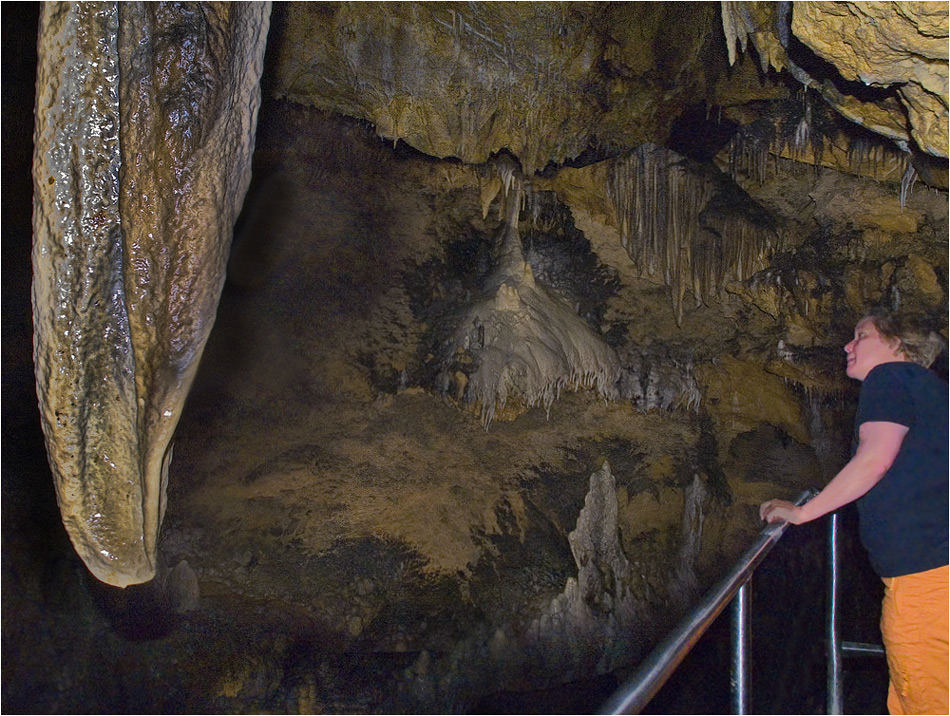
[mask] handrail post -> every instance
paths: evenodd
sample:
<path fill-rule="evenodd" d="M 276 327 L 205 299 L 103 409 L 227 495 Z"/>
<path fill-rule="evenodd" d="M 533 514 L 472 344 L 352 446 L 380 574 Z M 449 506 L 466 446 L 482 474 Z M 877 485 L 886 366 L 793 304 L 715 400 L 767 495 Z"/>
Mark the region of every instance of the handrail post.
<path fill-rule="evenodd" d="M 702 598 L 680 622 L 644 659 L 635 673 L 615 691 L 602 708 L 601 713 L 608 714 L 639 713 L 652 698 L 710 625 L 719 615 L 728 603 L 750 579 L 755 570 L 784 532 L 788 526 L 787 522 L 767 524 L 756 540 L 730 569 Z M 798 497 L 794 504 L 802 504 L 815 495 L 817 491 L 807 490 Z"/>
<path fill-rule="evenodd" d="M 828 634 L 827 643 L 827 683 L 826 710 L 828 714 L 842 714 L 841 689 L 841 651 L 839 641 L 837 618 L 838 602 L 838 514 L 833 512 L 829 517 L 828 540 L 828 572 L 827 592 L 828 604 L 826 617 Z"/>
<path fill-rule="evenodd" d="M 749 623 L 751 582 L 746 582 L 739 589 L 733 600 L 732 609 L 732 664 L 730 681 L 732 701 L 732 714 L 748 714 L 748 676 L 747 661 L 749 640 L 748 629 Z"/>

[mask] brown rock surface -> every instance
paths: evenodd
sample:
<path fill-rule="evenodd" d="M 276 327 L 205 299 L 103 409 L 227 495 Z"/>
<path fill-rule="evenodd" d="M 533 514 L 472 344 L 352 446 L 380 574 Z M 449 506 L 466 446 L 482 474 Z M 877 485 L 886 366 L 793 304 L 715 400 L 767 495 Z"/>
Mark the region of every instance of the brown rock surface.
<path fill-rule="evenodd" d="M 478 163 L 504 148 L 520 159 L 526 174 L 579 155 L 590 146 L 616 147 L 663 139 L 680 106 L 702 99 L 707 73 L 719 66 L 722 49 L 705 30 L 714 22 L 715 5 L 650 3 L 561 4 L 544 2 L 455 4 L 294 3 L 287 6 L 276 56 L 275 94 L 286 99 L 370 120 L 385 139 L 402 140 L 430 155 Z"/>
<path fill-rule="evenodd" d="M 826 101 L 848 119 L 882 135 L 905 143 L 912 138 L 923 152 L 940 157 L 948 157 L 948 24 L 946 8 L 934 2 L 850 3 L 799 2 L 791 5 L 791 22 L 781 14 L 783 6 L 777 3 L 761 2 L 738 3 L 722 2 L 722 18 L 731 62 L 735 61 L 737 49 L 751 43 L 759 53 L 763 71 L 770 66 L 778 70 L 787 68 L 804 86 L 817 88 Z M 815 64 L 806 57 L 790 58 L 788 32 L 792 34 L 823 59 L 831 63 L 843 79 L 887 89 L 896 88 L 897 99 L 884 94 L 874 99 L 861 96 L 860 90 L 844 88 L 830 78 L 810 75 L 802 66 Z"/>
<path fill-rule="evenodd" d="M 119 586 L 146 581 L 155 574 L 157 540 L 163 512 L 171 438 L 213 321 L 233 226 L 248 183 L 268 6 L 206 5 L 196 10 L 161 6 L 49 4 L 41 18 L 35 155 L 34 284 L 36 375 L 45 432 L 64 522 L 80 554 L 99 579 Z"/>

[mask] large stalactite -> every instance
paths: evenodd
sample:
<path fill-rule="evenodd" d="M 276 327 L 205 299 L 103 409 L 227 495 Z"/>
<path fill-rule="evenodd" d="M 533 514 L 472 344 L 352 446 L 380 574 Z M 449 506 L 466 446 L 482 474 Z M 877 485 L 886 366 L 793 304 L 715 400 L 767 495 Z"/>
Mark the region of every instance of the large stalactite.
<path fill-rule="evenodd" d="M 45 5 L 41 16 L 36 111 L 33 291 L 37 390 L 52 471 L 67 532 L 92 573 L 118 587 L 149 580 L 155 574 L 157 537 L 163 514 L 171 438 L 213 322 L 223 280 L 233 225 L 248 185 L 269 6 L 265 4 L 208 4 L 65 3 Z"/>

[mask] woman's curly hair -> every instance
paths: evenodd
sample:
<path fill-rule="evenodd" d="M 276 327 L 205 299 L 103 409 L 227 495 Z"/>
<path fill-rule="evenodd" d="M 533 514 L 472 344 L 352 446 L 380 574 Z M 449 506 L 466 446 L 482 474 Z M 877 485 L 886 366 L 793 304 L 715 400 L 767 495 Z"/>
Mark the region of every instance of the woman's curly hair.
<path fill-rule="evenodd" d="M 921 320 L 908 316 L 902 316 L 882 307 L 875 307 L 868 311 L 861 320 L 869 319 L 883 338 L 898 342 L 899 348 L 909 360 L 925 367 L 929 368 L 940 354 L 947 349 L 947 341 L 938 333 L 925 326 Z"/>

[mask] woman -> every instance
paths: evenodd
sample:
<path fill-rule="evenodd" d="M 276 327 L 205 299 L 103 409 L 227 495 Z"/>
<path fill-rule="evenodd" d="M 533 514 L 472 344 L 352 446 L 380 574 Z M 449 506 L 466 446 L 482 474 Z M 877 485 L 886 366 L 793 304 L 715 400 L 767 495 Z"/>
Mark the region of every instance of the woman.
<path fill-rule="evenodd" d="M 852 458 L 816 497 L 800 507 L 783 500 L 771 500 L 760 505 L 760 517 L 769 523 L 785 520 L 794 525 L 813 520 L 857 499 L 861 538 L 875 570 L 883 579 L 885 587 L 881 624 L 889 670 L 888 710 L 892 713 L 948 713 L 948 452 L 948 386 L 928 369 L 942 347 L 940 336 L 906 329 L 892 314 L 876 309 L 857 322 L 853 340 L 845 346 L 848 376 L 863 382 L 855 422 L 856 447 Z"/>

